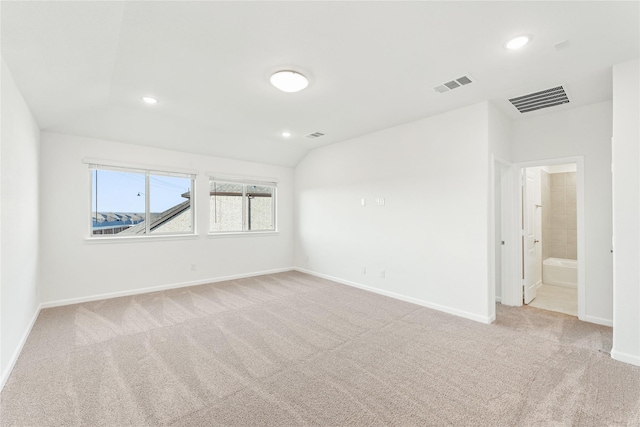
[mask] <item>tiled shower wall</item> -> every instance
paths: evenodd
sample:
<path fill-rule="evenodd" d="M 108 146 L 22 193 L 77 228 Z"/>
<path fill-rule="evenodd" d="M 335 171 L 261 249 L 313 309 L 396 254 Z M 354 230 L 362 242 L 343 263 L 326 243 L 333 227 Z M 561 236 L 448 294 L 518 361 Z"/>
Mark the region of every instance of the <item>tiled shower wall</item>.
<path fill-rule="evenodd" d="M 576 172 L 572 172 L 548 174 L 543 171 L 541 180 L 542 196 L 542 226 L 543 260 L 549 257 L 571 259 L 577 259 L 577 225 L 576 202 Z"/>
<path fill-rule="evenodd" d="M 541 213 L 542 243 L 542 258 L 543 260 L 551 257 L 550 222 L 550 214 L 551 210 L 550 203 L 550 174 L 542 170 L 541 173 L 541 201 L 542 209 Z"/>

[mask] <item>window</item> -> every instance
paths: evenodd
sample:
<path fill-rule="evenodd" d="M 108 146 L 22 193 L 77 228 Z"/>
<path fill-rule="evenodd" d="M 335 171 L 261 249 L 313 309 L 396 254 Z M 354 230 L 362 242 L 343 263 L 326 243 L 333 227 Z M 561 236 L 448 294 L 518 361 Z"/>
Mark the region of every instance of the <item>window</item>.
<path fill-rule="evenodd" d="M 276 183 L 254 182 L 238 182 L 215 179 L 211 178 L 210 183 L 210 233 L 229 232 L 275 231 L 275 207 Z"/>
<path fill-rule="evenodd" d="M 90 165 L 92 181 L 91 236 L 131 237 L 139 235 L 194 234 L 193 201 L 194 175 L 156 171 L 142 170 L 96 165 Z"/>

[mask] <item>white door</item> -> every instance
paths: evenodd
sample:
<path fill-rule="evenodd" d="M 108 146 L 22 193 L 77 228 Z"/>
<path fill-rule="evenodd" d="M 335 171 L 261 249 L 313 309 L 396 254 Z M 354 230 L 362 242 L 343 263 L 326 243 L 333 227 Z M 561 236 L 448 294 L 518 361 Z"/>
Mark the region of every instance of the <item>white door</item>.
<path fill-rule="evenodd" d="M 533 168 L 528 168 L 524 170 L 523 189 L 523 286 L 523 299 L 525 304 L 530 303 L 536 296 L 536 291 L 541 283 L 541 247 L 540 243 L 541 229 L 541 217 L 540 174 L 540 170 Z"/>
<path fill-rule="evenodd" d="M 507 271 L 508 255 L 506 248 L 507 232 L 510 213 L 508 209 L 507 195 L 509 194 L 510 189 L 508 185 L 512 169 L 497 161 L 495 163 L 495 191 L 494 189 L 495 200 L 495 293 L 497 301 L 503 301 L 503 295 L 505 291 L 504 284 L 509 283 Z"/>
<path fill-rule="evenodd" d="M 501 269 L 500 273 L 501 277 L 501 301 L 504 301 L 506 285 L 510 282 L 508 274 L 508 254 L 511 249 L 507 244 L 508 236 L 507 229 L 508 231 L 513 223 L 511 218 L 512 212 L 509 208 L 510 199 L 508 197 L 512 190 L 511 179 L 512 170 L 508 167 L 502 165 L 501 170 L 501 178 L 500 201 L 501 205 L 500 224 L 500 243 Z"/>

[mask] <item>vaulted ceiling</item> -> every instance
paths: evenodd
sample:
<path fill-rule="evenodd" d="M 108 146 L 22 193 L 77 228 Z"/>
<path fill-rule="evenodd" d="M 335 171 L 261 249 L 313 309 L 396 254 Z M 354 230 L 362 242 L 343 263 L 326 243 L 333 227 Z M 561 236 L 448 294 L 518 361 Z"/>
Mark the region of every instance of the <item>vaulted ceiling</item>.
<path fill-rule="evenodd" d="M 489 99 L 513 120 L 611 99 L 611 65 L 640 57 L 639 2 L 452 2 L 269 2 L 107 1 L 65 2 L 1 2 L 2 56 L 41 128 L 46 130 L 203 154 L 293 166 L 311 149 Z M 506 99 L 560 85 L 565 87 L 571 103 L 521 115 Z M 281 69 L 295 69 L 310 78 L 309 88 L 297 93 L 283 93 L 269 84 L 270 74 Z M 464 75 L 472 77 L 474 83 L 443 93 L 434 92 L 434 87 Z M 516 52 L 503 47 L 510 37 L 522 34 L 533 36 L 530 43 Z M 141 103 L 142 96 L 152 96 L 160 100 L 155 106 Z M 319 131 L 326 135 L 312 140 L 305 135 Z M 287 139 L 280 135 L 285 129 L 293 134 Z"/>

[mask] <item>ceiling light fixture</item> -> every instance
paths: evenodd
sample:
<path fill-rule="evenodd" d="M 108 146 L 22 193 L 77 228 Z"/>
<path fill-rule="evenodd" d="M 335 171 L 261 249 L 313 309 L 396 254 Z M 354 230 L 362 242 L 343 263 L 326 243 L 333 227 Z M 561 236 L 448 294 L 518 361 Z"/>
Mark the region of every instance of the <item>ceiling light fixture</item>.
<path fill-rule="evenodd" d="M 530 41 L 530 37 L 525 35 L 521 36 L 519 36 L 512 39 L 508 41 L 505 45 L 507 49 L 514 50 L 520 49 Z"/>
<path fill-rule="evenodd" d="M 152 97 L 144 96 L 146 97 L 142 97 L 142 99 L 145 103 L 150 104 L 155 104 L 159 101 L 158 100 Z"/>
<path fill-rule="evenodd" d="M 300 91 L 308 86 L 308 79 L 303 75 L 293 71 L 286 70 L 280 71 L 273 74 L 270 79 L 271 84 L 282 91 L 291 93 Z"/>
<path fill-rule="evenodd" d="M 290 137 L 291 135 L 291 133 L 287 131 L 283 131 L 281 135 L 286 138 Z"/>

